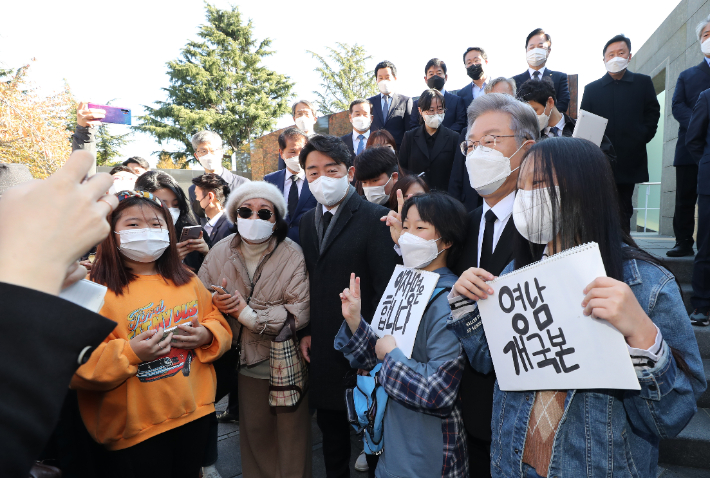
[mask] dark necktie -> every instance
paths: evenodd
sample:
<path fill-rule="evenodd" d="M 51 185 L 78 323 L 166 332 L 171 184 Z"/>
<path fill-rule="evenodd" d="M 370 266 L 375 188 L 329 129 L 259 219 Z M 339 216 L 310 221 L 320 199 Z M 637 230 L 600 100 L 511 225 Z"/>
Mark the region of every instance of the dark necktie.
<path fill-rule="evenodd" d="M 358 135 L 359 142 L 358 143 L 356 154 L 358 155 L 363 151 L 365 143 L 364 136 L 365 135 Z"/>
<path fill-rule="evenodd" d="M 288 197 L 288 214 L 290 218 L 294 217 L 295 210 L 297 206 L 299 198 L 297 181 L 298 177 L 294 173 L 291 177 L 292 184 L 291 184 Z"/>
<path fill-rule="evenodd" d="M 389 110 L 389 106 L 388 102 L 389 98 L 388 96 L 384 96 L 383 99 L 383 112 L 382 110 L 383 116 L 383 122 L 386 123 Z"/>
<path fill-rule="evenodd" d="M 323 215 L 322 220 L 323 218 L 323 228 L 322 237 L 323 239 L 328 229 L 330 223 L 333 217 L 332 213 L 328 211 L 326 211 Z"/>
<path fill-rule="evenodd" d="M 554 137 L 558 137 L 558 133 L 560 130 L 556 126 L 551 128 L 550 127 L 550 132 Z"/>
<path fill-rule="evenodd" d="M 535 71 L 533 74 L 533 79 L 535 80 L 539 80 L 540 75 L 539 71 Z"/>
<path fill-rule="evenodd" d="M 492 260 L 493 252 L 494 223 L 498 218 L 490 208 L 485 215 L 485 226 L 482 243 L 479 267 L 490 272 L 490 268 Z"/>

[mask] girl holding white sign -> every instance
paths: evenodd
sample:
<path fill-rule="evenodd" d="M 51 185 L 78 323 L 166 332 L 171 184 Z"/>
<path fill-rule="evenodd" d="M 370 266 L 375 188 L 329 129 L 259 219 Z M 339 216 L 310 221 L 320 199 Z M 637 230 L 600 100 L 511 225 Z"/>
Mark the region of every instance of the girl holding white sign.
<path fill-rule="evenodd" d="M 640 249 L 621 228 L 612 170 L 600 149 L 585 139 L 556 138 L 533 145 L 522 164 L 513 214 L 515 226 L 526 241 L 515 246 L 514 261 L 503 271 L 503 275 L 552 255 L 586 243 L 597 242 L 608 277 L 598 277 L 582 290 L 568 291 L 579 296 L 584 315 L 608 321 L 625 337 L 641 390 L 586 389 L 581 390 L 502 392 L 496 382 L 494 393 L 492 456 L 492 475 L 534 478 L 542 476 L 580 476 L 651 477 L 657 475 L 658 447 L 660 439 L 678 435 L 696 411 L 696 400 L 706 388 L 703 367 L 695 338 L 674 276 L 654 258 Z M 494 366 L 476 303 L 491 296 L 497 301 L 497 292 L 486 282 L 494 278 L 487 271 L 473 268 L 465 272 L 457 282 L 450 298 L 452 313 L 449 327 L 459 338 L 473 367 L 484 374 L 490 372 Z"/>
<path fill-rule="evenodd" d="M 410 197 L 401 208 L 403 232 L 399 239 L 405 266 L 437 273 L 440 277 L 431 298 L 423 297 L 428 303 L 417 332 L 411 360 L 400 350 L 390 334 L 379 339 L 371 327 L 360 315 L 360 279 L 352 275 L 349 288 L 340 295 L 345 320 L 335 339 L 335 348 L 343 352 L 353 368 L 371 370 L 379 361 L 383 362 L 378 379 L 389 397 L 384 418 L 384 448 L 374 473 L 377 478 L 425 476 L 460 477 L 468 476 L 465 438 L 458 394 L 464 359 L 456 336 L 445 327 L 450 311 L 446 297 L 457 278 L 447 267 L 447 262 L 455 261 L 465 239 L 466 212 L 462 204 L 444 193 L 434 193 Z"/>

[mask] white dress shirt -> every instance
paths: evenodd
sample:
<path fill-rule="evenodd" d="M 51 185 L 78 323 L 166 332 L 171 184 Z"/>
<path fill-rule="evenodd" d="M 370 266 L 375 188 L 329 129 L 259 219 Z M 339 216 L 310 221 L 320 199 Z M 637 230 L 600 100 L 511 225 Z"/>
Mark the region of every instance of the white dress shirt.
<path fill-rule="evenodd" d="M 546 68 L 544 65 L 540 70 L 536 70 L 532 68 L 529 68 L 528 70 L 530 77 L 531 80 L 535 77 L 533 76 L 535 71 L 539 71 L 540 74 L 539 79 L 542 79 L 543 76 Z"/>
<path fill-rule="evenodd" d="M 492 252 L 494 252 L 502 233 L 506 226 L 508 221 L 512 215 L 515 198 L 515 190 L 491 208 L 484 199 L 483 204 L 483 210 L 479 227 L 478 242 L 478 255 L 477 262 L 480 266 L 481 251 L 483 238 L 485 227 L 485 216 L 488 210 L 492 209 L 497 218 L 494 223 L 493 246 Z"/>
<path fill-rule="evenodd" d="M 214 227 L 224 213 L 224 211 L 220 211 L 220 212 L 207 222 L 203 227 L 206 233 L 207 231 L 208 236 L 212 234 L 211 233 Z"/>
<path fill-rule="evenodd" d="M 339 207 L 339 206 L 343 203 L 339 204 L 330 209 L 327 209 L 324 205 L 323 208 L 323 216 L 326 212 L 330 212 L 334 217 Z"/>
<path fill-rule="evenodd" d="M 474 83 L 472 81 L 472 96 L 474 100 L 485 93 L 484 90 L 489 81 L 490 80 L 486 79 L 480 88 Z"/>
<path fill-rule="evenodd" d="M 545 134 L 549 137 L 561 137 L 562 135 L 563 130 L 566 123 L 565 120 L 564 115 L 562 115 L 560 121 L 553 127 L 557 127 L 559 131 L 558 131 L 556 136 L 551 133 L 550 131 L 552 127 L 548 125 L 548 127 L 544 129 L 544 134 Z"/>
<path fill-rule="evenodd" d="M 288 201 L 288 198 L 290 191 L 292 181 L 291 178 L 293 174 L 289 169 L 285 169 L 285 175 L 283 193 L 286 200 Z M 302 169 L 297 175 L 296 183 L 298 188 L 299 199 L 305 178 L 305 173 Z"/>
<path fill-rule="evenodd" d="M 359 140 L 358 136 L 362 134 L 364 138 L 364 142 L 363 149 L 369 138 L 370 134 L 370 129 L 363 133 L 358 133 L 354 128 L 352 134 L 353 142 L 353 152 L 357 154 L 358 145 L 360 140 Z"/>

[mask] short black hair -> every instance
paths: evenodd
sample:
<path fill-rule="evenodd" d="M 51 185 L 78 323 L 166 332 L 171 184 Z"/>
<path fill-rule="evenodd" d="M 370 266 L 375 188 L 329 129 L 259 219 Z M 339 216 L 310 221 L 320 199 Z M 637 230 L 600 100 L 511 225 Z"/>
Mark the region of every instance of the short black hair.
<path fill-rule="evenodd" d="M 278 137 L 278 143 L 279 149 L 284 150 L 287 146 L 287 141 L 290 139 L 295 141 L 297 138 L 302 137 L 307 143 L 308 139 L 307 136 L 301 132 L 302 131 L 295 127 L 289 127 L 284 130 Z"/>
<path fill-rule="evenodd" d="M 487 61 L 487 55 L 484 49 L 483 49 L 479 47 L 470 47 L 464 52 L 463 57 L 463 61 L 465 65 L 465 58 L 467 54 L 471 51 L 478 51 L 480 54 L 482 59 Z"/>
<path fill-rule="evenodd" d="M 109 175 L 113 175 L 119 172 L 127 172 L 133 174 L 134 174 L 132 170 L 126 166 L 122 164 L 120 164 L 115 166 L 110 170 Z"/>
<path fill-rule="evenodd" d="M 330 135 L 316 135 L 312 137 L 301 151 L 299 157 L 299 163 L 304 170 L 307 155 L 314 151 L 319 151 L 332 159 L 338 164 L 342 164 L 349 168 L 352 166 L 352 156 L 350 151 L 343 141 L 339 137 Z"/>
<path fill-rule="evenodd" d="M 609 46 L 610 45 L 614 43 L 622 41 L 625 42 L 629 50 L 630 53 L 631 51 L 631 40 L 623 34 L 618 34 L 612 38 L 608 41 L 606 43 L 603 50 L 603 55 L 604 57 Z"/>
<path fill-rule="evenodd" d="M 424 90 L 418 100 L 418 106 L 422 111 L 426 111 L 430 109 L 432 103 L 435 98 L 439 99 L 443 108 L 445 109 L 445 98 L 443 94 L 438 90 L 434 89 L 428 89 Z M 422 124 L 423 122 L 423 115 L 419 115 L 419 123 Z"/>
<path fill-rule="evenodd" d="M 381 69 L 390 68 L 392 73 L 395 78 L 397 77 L 397 70 L 395 66 L 392 62 L 386 60 L 379 63 L 375 66 L 374 73 L 375 79 L 377 76 L 378 70 Z"/>
<path fill-rule="evenodd" d="M 212 173 L 199 176 L 192 179 L 192 183 L 206 193 L 213 192 L 220 204 L 225 205 L 231 191 L 228 183 L 220 176 L 213 173 Z"/>
<path fill-rule="evenodd" d="M 137 164 L 143 168 L 144 169 L 149 170 L 150 168 L 148 161 L 141 157 L 131 157 L 126 160 L 121 164 L 125 166 L 126 166 L 131 163 L 133 163 Z"/>
<path fill-rule="evenodd" d="M 427 74 L 428 70 L 432 67 L 436 66 L 438 67 L 440 66 L 443 70 L 446 75 L 447 73 L 447 69 L 446 65 L 444 61 L 437 58 L 431 58 L 427 63 L 425 67 L 425 75 Z"/>
<path fill-rule="evenodd" d="M 422 221 L 432 224 L 440 236 L 442 241 L 451 244 L 447 258 L 447 265 L 450 269 L 457 263 L 466 241 L 468 214 L 463 204 L 445 192 L 433 191 L 428 193 L 415 195 L 406 200 L 403 206 L 401 216 L 403 223 L 406 219 L 410 207 L 415 206 Z"/>
<path fill-rule="evenodd" d="M 349 113 L 352 114 L 353 108 L 355 106 L 359 104 L 362 104 L 367 103 L 370 108 L 370 112 L 372 112 L 373 105 L 366 99 L 357 99 L 353 101 L 352 101 L 349 107 Z"/>
<path fill-rule="evenodd" d="M 541 35 L 539 34 L 544 34 L 546 39 L 550 44 L 551 47 L 551 43 L 552 44 L 550 35 L 545 32 L 542 28 L 536 28 L 536 29 L 529 33 L 526 39 L 525 48 L 527 49 L 530 39 L 534 36 Z"/>
<path fill-rule="evenodd" d="M 389 176 L 398 171 L 398 163 L 396 155 L 389 147 L 383 146 L 376 146 L 365 150 L 356 157 L 354 161 L 355 173 L 355 179 L 362 181 L 372 180 L 377 178 L 384 173 Z"/>
<path fill-rule="evenodd" d="M 554 85 L 552 79 L 549 77 L 543 77 L 542 79 L 538 80 L 531 79 L 524 82 L 517 92 L 517 98 L 521 101 L 525 102 L 532 101 L 536 102 L 544 106 L 546 103 L 548 98 L 552 97 L 553 101 L 556 101 L 556 95 Z"/>

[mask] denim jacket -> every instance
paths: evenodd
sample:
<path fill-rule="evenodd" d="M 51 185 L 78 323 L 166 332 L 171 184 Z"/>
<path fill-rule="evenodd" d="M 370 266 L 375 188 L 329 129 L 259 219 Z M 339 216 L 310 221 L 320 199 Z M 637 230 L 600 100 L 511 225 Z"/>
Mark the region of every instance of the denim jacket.
<path fill-rule="evenodd" d="M 690 370 L 687 374 L 680 370 L 670 350 L 666 349 L 654 367 L 636 367 L 641 390 L 612 390 L 608 389 L 568 390 L 565 401 L 565 408 L 554 441 L 548 476 L 552 478 L 583 477 L 622 477 L 647 478 L 657 476 L 658 448 L 660 439 L 674 437 L 685 427 L 696 411 L 696 400 L 706 388 L 706 383 L 700 353 L 674 276 L 666 269 L 644 261 L 632 260 L 624 261 L 624 282 L 629 285 L 639 303 L 661 332 L 665 348 L 670 347 L 681 353 Z M 523 477 L 523 453 L 529 420 L 536 391 L 503 392 L 495 382 L 492 420 L 491 471 L 493 477 Z M 474 369 L 486 374 L 493 370 L 493 363 L 477 308 L 473 302 L 459 315 L 454 307 L 448 326 L 457 335 Z M 511 272 L 514 268 L 511 262 L 501 275 Z"/>

